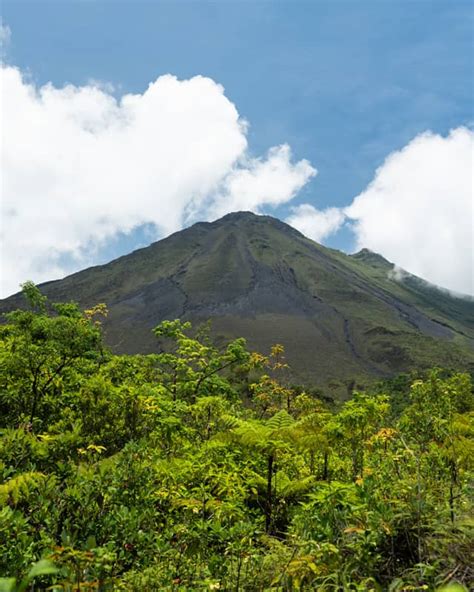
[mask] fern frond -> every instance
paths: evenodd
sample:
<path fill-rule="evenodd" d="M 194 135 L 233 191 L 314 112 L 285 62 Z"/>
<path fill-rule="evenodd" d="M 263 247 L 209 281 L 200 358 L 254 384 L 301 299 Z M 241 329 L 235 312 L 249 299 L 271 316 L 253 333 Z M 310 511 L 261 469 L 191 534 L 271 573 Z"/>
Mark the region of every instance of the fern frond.
<path fill-rule="evenodd" d="M 312 487 L 315 481 L 315 476 L 309 476 L 302 479 L 291 481 L 283 487 L 280 491 L 280 496 L 286 498 L 296 498 L 301 496 L 307 493 Z"/>
<path fill-rule="evenodd" d="M 269 436 L 269 432 L 266 426 L 248 423 L 240 426 L 234 430 L 234 434 L 237 436 L 241 443 L 247 446 L 252 446 L 259 447 L 267 444 Z"/>
<path fill-rule="evenodd" d="M 295 422 L 294 418 L 285 410 L 280 410 L 268 420 L 266 425 L 270 430 L 275 431 L 282 430 L 282 429 L 291 427 Z"/>
<path fill-rule="evenodd" d="M 237 418 L 229 414 L 223 414 L 220 419 L 220 421 L 222 424 L 223 429 L 232 429 L 237 427 L 241 425 L 242 421 Z"/>

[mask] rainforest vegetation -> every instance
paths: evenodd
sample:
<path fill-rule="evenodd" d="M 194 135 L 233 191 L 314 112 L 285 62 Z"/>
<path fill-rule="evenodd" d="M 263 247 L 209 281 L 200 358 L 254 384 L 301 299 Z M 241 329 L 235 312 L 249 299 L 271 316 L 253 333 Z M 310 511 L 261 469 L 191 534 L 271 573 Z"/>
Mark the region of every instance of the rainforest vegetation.
<path fill-rule="evenodd" d="M 22 288 L 29 308 L 9 313 L 0 329 L 0 573 L 0 590 L 126 591 L 207 590 L 244 591 L 343 591 L 468 590 L 474 587 L 473 555 L 474 407 L 471 376 L 448 369 L 408 374 L 355 394 L 344 403 L 330 403 L 317 389 L 307 390 L 289 385 L 283 347 L 276 344 L 268 355 L 248 351 L 242 338 L 217 348 L 206 333 L 180 321 L 165 321 L 155 328 L 156 355 L 113 356 L 103 344 L 101 319 L 108 313 L 104 304 L 82 312 L 74 303 L 51 304 L 31 282 Z"/>

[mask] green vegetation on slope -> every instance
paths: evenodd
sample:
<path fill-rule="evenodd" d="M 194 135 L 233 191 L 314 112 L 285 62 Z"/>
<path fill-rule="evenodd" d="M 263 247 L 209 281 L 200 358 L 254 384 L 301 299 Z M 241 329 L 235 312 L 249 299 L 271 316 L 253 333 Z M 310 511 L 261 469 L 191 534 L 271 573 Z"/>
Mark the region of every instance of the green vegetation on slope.
<path fill-rule="evenodd" d="M 294 383 L 330 387 L 334 398 L 346 398 L 354 383 L 362 389 L 376 380 L 412 370 L 440 366 L 469 370 L 474 369 L 474 305 L 472 301 L 452 297 L 412 277 L 397 281 L 389 277 L 392 266 L 380 256 L 364 251 L 353 257 L 318 245 L 284 223 L 273 218 L 241 212 L 229 215 L 213 223 L 200 223 L 106 265 L 88 269 L 59 281 L 46 284 L 41 288 L 52 301 L 76 300 L 82 308 L 89 308 L 97 302 L 107 302 L 110 316 L 104 321 L 105 340 L 114 353 L 156 353 L 156 341 L 151 330 L 164 320 L 192 321 L 194 328 L 211 319 L 213 340 L 220 343 L 244 336 L 250 348 L 268 353 L 272 343 L 284 343 Z M 22 306 L 21 296 L 15 296 L 0 303 L 0 313 Z"/>
<path fill-rule="evenodd" d="M 336 409 L 330 409 L 311 393 L 288 387 L 283 347 L 275 345 L 268 357 L 248 351 L 244 340 L 238 338 L 218 350 L 204 333 L 192 339 L 189 325 L 180 321 L 164 321 L 153 331 L 161 349 L 157 355 L 112 356 L 102 345 L 102 324 L 107 312 L 103 304 L 83 312 L 74 304 L 51 305 L 31 283 L 24 287 L 31 308 L 10 313 L 0 332 L 0 557 L 0 590 L 40 590 L 195 591 L 204 590 L 261 591 L 268 590 L 375 591 L 468 590 L 474 585 L 472 561 L 473 505 L 474 400 L 469 375 L 435 370 L 414 381 L 406 377 L 386 383 L 377 393 L 359 393 Z"/>

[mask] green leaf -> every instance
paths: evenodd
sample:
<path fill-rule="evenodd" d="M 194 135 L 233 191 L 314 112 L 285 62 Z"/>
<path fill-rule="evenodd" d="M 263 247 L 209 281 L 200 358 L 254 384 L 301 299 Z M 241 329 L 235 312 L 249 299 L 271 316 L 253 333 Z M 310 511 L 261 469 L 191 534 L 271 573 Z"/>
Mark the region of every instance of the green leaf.
<path fill-rule="evenodd" d="M 16 583 L 16 579 L 14 577 L 10 578 L 0 578 L 0 592 L 15 592 Z"/>
<path fill-rule="evenodd" d="M 34 564 L 30 570 L 27 575 L 16 589 L 15 592 L 23 592 L 26 590 L 33 579 L 40 576 L 51 575 L 58 573 L 59 569 L 49 560 L 43 559 Z"/>

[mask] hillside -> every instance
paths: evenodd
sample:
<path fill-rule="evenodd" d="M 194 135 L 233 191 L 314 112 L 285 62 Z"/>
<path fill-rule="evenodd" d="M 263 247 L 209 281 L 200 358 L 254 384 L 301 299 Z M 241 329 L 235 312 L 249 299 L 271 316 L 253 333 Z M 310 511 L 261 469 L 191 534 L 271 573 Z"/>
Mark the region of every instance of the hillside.
<path fill-rule="evenodd" d="M 90 268 L 61 280 L 42 284 L 41 289 L 52 301 L 77 300 L 83 308 L 104 301 L 111 310 L 105 326 L 107 341 L 115 352 L 128 353 L 157 351 L 157 342 L 151 331 L 161 320 L 179 318 L 192 321 L 196 326 L 210 319 L 213 335 L 218 341 L 239 336 L 246 337 L 250 347 L 266 352 L 273 343 L 284 343 L 294 382 L 324 385 L 336 394 L 343 394 L 349 385 L 366 383 L 372 378 L 382 378 L 406 370 L 440 365 L 465 369 L 474 369 L 474 306 L 472 300 L 453 297 L 413 276 L 407 276 L 398 281 L 391 277 L 392 264 L 380 256 L 365 250 L 351 256 L 323 247 L 277 219 L 241 212 L 228 215 L 214 223 L 200 223 L 105 265 Z M 16 295 L 0 302 L 0 313 L 22 305 L 21 295 Z"/>

